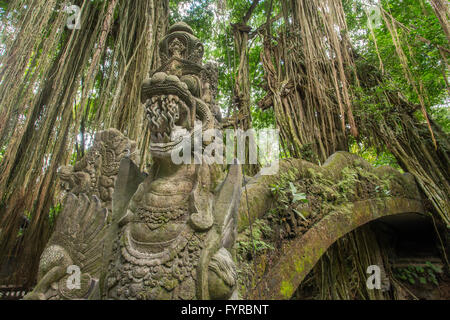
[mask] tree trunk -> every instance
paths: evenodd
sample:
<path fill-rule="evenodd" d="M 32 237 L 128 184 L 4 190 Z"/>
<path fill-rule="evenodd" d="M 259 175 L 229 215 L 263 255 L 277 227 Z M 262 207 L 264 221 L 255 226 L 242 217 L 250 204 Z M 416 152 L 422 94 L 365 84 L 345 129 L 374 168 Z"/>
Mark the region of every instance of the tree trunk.
<path fill-rule="evenodd" d="M 289 156 L 297 157 L 317 163 L 322 163 L 334 152 L 348 150 L 348 131 L 356 136 L 357 132 L 351 109 L 347 77 L 352 76 L 345 71 L 345 66 L 351 65 L 352 61 L 349 56 L 347 42 L 338 40 L 339 36 L 334 26 L 339 24 L 341 31 L 345 29 L 344 13 L 339 1 L 323 1 L 319 2 L 302 0 L 283 2 L 282 6 L 285 25 L 277 34 L 266 30 L 264 41 L 264 49 L 261 56 L 268 88 L 268 94 L 259 105 L 265 108 L 273 106 L 278 127 L 280 131 L 284 149 Z M 319 10 L 326 10 L 330 9 L 330 15 L 318 15 Z M 330 40 L 328 44 L 322 40 L 326 38 Z M 269 16 L 266 23 L 270 24 Z M 330 60 L 330 55 L 335 57 Z"/>

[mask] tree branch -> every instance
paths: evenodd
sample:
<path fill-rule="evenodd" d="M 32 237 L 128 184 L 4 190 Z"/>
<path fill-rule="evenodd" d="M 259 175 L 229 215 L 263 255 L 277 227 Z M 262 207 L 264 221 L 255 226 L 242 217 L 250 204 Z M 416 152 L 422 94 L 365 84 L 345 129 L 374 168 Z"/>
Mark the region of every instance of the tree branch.
<path fill-rule="evenodd" d="M 252 14 L 255 9 L 259 3 L 260 0 L 254 0 L 248 11 L 244 17 L 243 18 L 242 22 L 245 26 L 246 25 L 251 17 Z"/>

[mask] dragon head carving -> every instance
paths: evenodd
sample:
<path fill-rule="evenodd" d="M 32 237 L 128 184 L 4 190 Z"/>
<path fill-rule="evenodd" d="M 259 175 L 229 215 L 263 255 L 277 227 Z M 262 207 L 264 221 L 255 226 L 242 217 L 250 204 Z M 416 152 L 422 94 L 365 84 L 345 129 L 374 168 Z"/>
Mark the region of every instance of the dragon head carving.
<path fill-rule="evenodd" d="M 196 131 L 204 131 L 217 127 L 217 121 L 220 117 L 220 112 L 214 103 L 217 77 L 217 70 L 211 63 L 205 66 L 201 64 L 204 49 L 202 43 L 194 36 L 191 28 L 186 23 L 177 23 L 170 28 L 167 36 L 160 42 L 160 54 L 163 62 L 162 66 L 153 72 L 150 78 L 144 81 L 141 92 L 141 101 L 145 106 L 151 132 L 150 149 L 153 156 L 157 158 L 163 158 L 170 157 L 172 151 L 176 149 L 186 139 L 191 139 Z"/>

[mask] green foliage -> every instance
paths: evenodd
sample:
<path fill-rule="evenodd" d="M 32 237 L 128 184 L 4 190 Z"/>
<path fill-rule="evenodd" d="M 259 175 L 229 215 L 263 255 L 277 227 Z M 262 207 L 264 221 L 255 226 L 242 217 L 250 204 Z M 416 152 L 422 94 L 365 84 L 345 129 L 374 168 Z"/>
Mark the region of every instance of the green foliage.
<path fill-rule="evenodd" d="M 276 183 L 272 184 L 269 186 L 273 196 L 277 199 L 281 201 L 283 203 L 289 203 L 289 191 L 295 190 L 296 193 L 296 189 L 287 188 L 292 185 L 292 182 L 296 180 L 297 169 L 294 168 L 286 172 L 281 173 L 280 178 L 280 180 Z"/>
<path fill-rule="evenodd" d="M 196 0 L 192 1 L 182 0 L 170 0 L 170 23 L 173 24 L 173 23 L 183 21 L 190 25 L 194 30 L 197 37 L 204 41 L 210 41 L 212 36 L 211 32 L 213 28 L 214 16 L 214 12 L 210 9 L 213 9 L 214 0 Z"/>
<path fill-rule="evenodd" d="M 398 267 L 394 269 L 394 276 L 401 281 L 406 282 L 412 285 L 415 285 L 419 283 L 425 285 L 428 283 L 431 283 L 438 286 L 438 274 L 443 273 L 442 269 L 432 264 L 431 262 L 427 261 L 425 264 L 425 266 L 411 265 L 404 267 Z"/>
<path fill-rule="evenodd" d="M 10 2 L 5 0 L 0 0 L 0 17 L 2 17 L 7 10 L 8 6 L 8 2 Z"/>
<path fill-rule="evenodd" d="M 306 194 L 298 191 L 298 189 L 293 182 L 295 179 L 296 174 L 295 170 L 293 170 L 281 175 L 280 180 L 278 183 L 270 185 L 270 189 L 275 199 L 275 204 L 273 208 L 269 213 L 269 217 L 280 223 L 286 219 L 286 214 L 291 210 L 299 217 L 305 221 L 307 221 L 307 215 L 297 210 L 298 204 L 305 204 L 309 202 Z"/>
<path fill-rule="evenodd" d="M 75 152 L 72 152 L 70 159 L 70 165 L 74 166 L 75 165 L 77 160 L 78 160 L 77 154 L 76 150 Z"/>
<path fill-rule="evenodd" d="M 378 184 L 375 188 L 375 192 L 380 193 L 385 196 L 390 196 L 391 192 L 387 187 L 386 185 L 384 186 L 378 186 Z"/>
<path fill-rule="evenodd" d="M 2 146 L 4 147 L 0 148 L 0 163 L 2 162 L 6 151 L 6 146 Z"/>
<path fill-rule="evenodd" d="M 342 170 L 342 180 L 339 181 L 337 185 L 337 190 L 338 188 L 339 192 L 346 195 L 349 194 L 353 195 L 355 191 L 355 186 L 359 179 L 358 178 L 358 174 L 353 168 L 347 167 Z"/>
<path fill-rule="evenodd" d="M 400 45 L 406 57 L 408 67 L 415 85 L 421 93 L 428 111 L 437 122 L 448 132 L 448 112 L 449 107 L 448 94 L 444 77 L 447 72 L 439 47 L 449 49 L 449 43 L 435 14 L 429 2 L 424 0 L 381 0 L 382 7 L 397 21 L 396 26 Z M 390 31 L 380 16 L 381 24 L 374 26 L 373 31 L 375 39 L 370 31 L 367 17 L 364 11 L 367 6 L 367 1 L 361 0 L 343 0 L 351 39 L 364 64 L 378 68 L 381 76 L 386 83 L 383 88 L 377 87 L 370 90 L 365 90 L 365 94 L 359 96 L 358 106 L 370 117 L 378 117 L 392 107 L 385 103 L 379 103 L 374 97 L 378 97 L 378 101 L 383 101 L 382 93 L 387 89 L 399 89 L 408 101 L 419 105 L 419 98 L 413 86 L 409 83 L 399 57 Z M 358 65 L 359 73 L 362 77 L 373 74 L 374 70 L 365 71 Z M 381 75 L 381 67 L 380 58 L 385 74 Z M 441 108 L 435 108 L 438 104 Z"/>
<path fill-rule="evenodd" d="M 264 111 L 259 108 L 252 108 L 252 124 L 254 129 L 259 130 L 257 129 L 271 128 L 275 127 L 275 117 L 273 109 L 264 110 Z"/>
<path fill-rule="evenodd" d="M 292 203 L 296 203 L 300 201 L 307 204 L 308 200 L 305 193 L 297 193 L 297 189 L 291 181 L 289 184 L 290 188 L 290 192 L 292 196 Z"/>
<path fill-rule="evenodd" d="M 450 133 L 450 102 L 446 102 L 448 103 L 440 106 L 435 106 L 431 108 L 433 116 L 437 123 L 439 123 L 444 132 L 449 133 Z"/>
<path fill-rule="evenodd" d="M 253 222 L 252 227 L 252 234 L 250 231 L 250 227 L 246 229 L 243 235 L 237 242 L 237 253 L 242 257 L 250 258 L 253 257 L 253 252 L 256 251 L 255 253 L 258 255 L 267 251 L 268 250 L 274 250 L 274 247 L 270 243 L 264 240 L 270 238 L 273 232 L 268 223 L 264 220 L 258 219 Z"/>
<path fill-rule="evenodd" d="M 61 211 L 62 208 L 60 203 L 56 204 L 58 205 L 52 207 L 50 210 L 49 214 L 49 218 L 50 226 L 53 227 L 56 221 L 57 216 L 58 216 Z"/>
<path fill-rule="evenodd" d="M 367 147 L 365 143 L 353 141 L 350 146 L 350 152 L 354 153 L 363 158 L 374 166 L 376 167 L 383 166 L 390 166 L 397 169 L 401 171 L 398 164 L 396 159 L 391 153 L 386 150 L 378 150 L 374 147 Z"/>

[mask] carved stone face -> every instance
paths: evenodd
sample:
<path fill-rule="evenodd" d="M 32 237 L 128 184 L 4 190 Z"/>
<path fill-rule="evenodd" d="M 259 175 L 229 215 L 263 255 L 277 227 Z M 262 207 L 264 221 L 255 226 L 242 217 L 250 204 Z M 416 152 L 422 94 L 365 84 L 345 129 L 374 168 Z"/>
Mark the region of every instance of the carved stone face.
<path fill-rule="evenodd" d="M 186 48 L 184 44 L 177 38 L 176 38 L 170 42 L 169 49 L 170 52 L 173 57 L 182 58 L 182 56 Z"/>
<path fill-rule="evenodd" d="M 150 98 L 146 100 L 145 106 L 148 119 L 151 136 L 150 141 L 150 150 L 154 158 L 170 158 L 172 151 L 180 146 L 183 141 L 190 138 L 194 131 L 194 124 L 196 120 L 195 110 L 196 102 L 192 96 L 186 83 L 181 81 L 177 76 L 167 74 L 163 72 L 159 72 L 145 82 L 143 86 L 144 90 L 148 87 Z M 201 120 L 197 124 L 202 127 Z"/>

